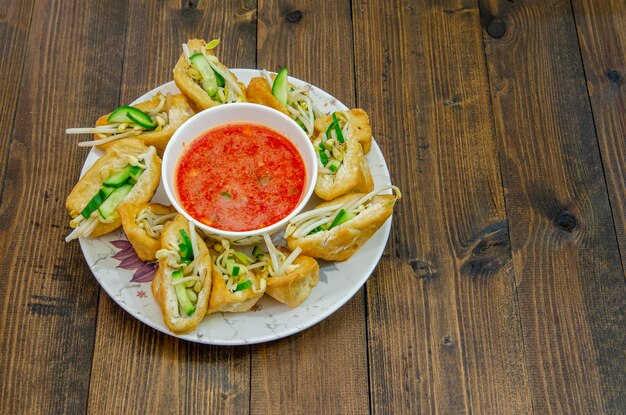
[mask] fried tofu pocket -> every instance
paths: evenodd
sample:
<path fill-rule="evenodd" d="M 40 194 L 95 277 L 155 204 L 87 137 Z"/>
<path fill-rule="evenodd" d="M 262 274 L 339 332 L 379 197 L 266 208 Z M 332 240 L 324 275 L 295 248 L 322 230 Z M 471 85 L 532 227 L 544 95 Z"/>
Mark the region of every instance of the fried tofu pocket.
<path fill-rule="evenodd" d="M 187 221 L 182 215 L 178 214 L 175 218 L 166 224 L 161 235 L 161 249 L 155 254 L 159 261 L 159 267 L 152 282 L 152 291 L 161 309 L 164 321 L 168 328 L 175 333 L 185 333 L 195 330 L 206 314 L 212 285 L 211 273 L 212 265 L 210 254 L 206 245 L 196 232 L 194 226 Z"/>
<path fill-rule="evenodd" d="M 351 129 L 351 120 L 347 118 L 346 113 L 338 112 L 332 115 L 333 123 L 329 125 L 325 132 L 321 132 L 313 142 L 318 158 L 318 175 L 314 193 L 324 200 L 331 200 L 351 192 L 370 192 L 374 187 L 373 179 L 361 145 Z"/>
<path fill-rule="evenodd" d="M 157 150 L 158 155 L 162 156 L 166 146 L 172 136 L 177 129 L 181 125 L 195 113 L 190 106 L 185 96 L 181 94 L 157 94 L 150 100 L 133 105 L 133 107 L 137 108 L 154 117 L 157 124 L 156 128 L 152 130 L 142 130 L 137 134 L 131 134 L 134 138 L 138 138 L 147 146 L 154 146 Z M 110 124 L 107 120 L 110 114 L 105 114 L 96 121 L 96 127 Z M 100 148 L 105 149 L 116 141 L 109 141 L 102 144 L 96 145 Z M 96 133 L 94 136 L 95 143 L 102 138 Z M 105 134 L 104 142 L 112 134 Z"/>
<path fill-rule="evenodd" d="M 388 186 L 376 190 L 366 195 L 359 193 L 348 194 L 332 201 L 322 203 L 313 210 L 299 215 L 293 218 L 287 228 L 285 235 L 290 249 L 300 248 L 303 254 L 316 258 L 332 261 L 344 261 L 348 259 L 363 245 L 369 240 L 391 215 L 396 201 L 401 197 L 399 189 L 394 186 Z M 393 187 L 395 194 L 378 194 Z"/>
<path fill-rule="evenodd" d="M 176 216 L 176 210 L 171 206 L 166 206 L 156 203 L 142 203 L 138 204 L 127 204 L 117 208 L 120 215 L 124 232 L 139 257 L 143 261 L 154 261 L 156 252 L 161 248 L 161 233 L 166 223 Z"/>
<path fill-rule="evenodd" d="M 139 139 L 123 139 L 108 147 L 102 157 L 96 161 L 73 188 L 66 201 L 66 207 L 72 219 L 70 226 L 75 230 L 65 239 L 68 241 L 83 236 L 95 237 L 109 233 L 121 226 L 121 219 L 117 209 L 126 205 L 149 202 L 159 185 L 161 169 L 161 161 L 157 155 L 155 147 L 147 147 Z"/>
<path fill-rule="evenodd" d="M 246 88 L 244 84 L 238 81 L 236 76 L 217 58 L 212 47 L 207 49 L 206 41 L 199 39 L 190 39 L 183 47 L 183 52 L 173 70 L 173 75 L 176 85 L 194 104 L 199 109 L 206 109 L 224 103 L 246 101 Z"/>

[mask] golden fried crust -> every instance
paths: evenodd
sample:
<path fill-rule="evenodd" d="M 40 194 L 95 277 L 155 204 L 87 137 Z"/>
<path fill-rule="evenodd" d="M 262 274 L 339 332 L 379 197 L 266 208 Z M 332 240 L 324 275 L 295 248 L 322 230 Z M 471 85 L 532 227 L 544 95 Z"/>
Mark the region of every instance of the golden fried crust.
<path fill-rule="evenodd" d="M 106 149 L 104 156 L 97 160 L 73 188 L 66 201 L 66 207 L 72 217 L 76 217 L 100 189 L 104 180 L 108 178 L 112 172 L 119 170 L 128 165 L 128 155 L 137 156 L 149 150 L 139 139 L 120 139 Z M 154 194 L 159 184 L 161 169 L 161 161 L 155 153 L 149 162 L 148 168 L 140 175 L 137 182 L 118 208 L 128 204 L 144 203 L 149 201 Z M 109 233 L 121 226 L 121 220 L 118 212 L 114 213 L 115 219 L 109 223 L 99 223 L 89 236 L 95 237 Z"/>
<path fill-rule="evenodd" d="M 188 71 L 190 65 L 183 52 L 173 70 L 174 81 L 183 94 L 187 96 L 199 109 L 207 109 L 222 103 L 212 100 L 206 91 L 205 91 L 189 76 Z M 206 44 L 204 40 L 198 39 L 192 39 L 187 42 L 188 48 L 192 54 L 203 49 Z M 227 67 L 220 63 L 217 64 L 224 70 L 231 73 L 236 81 L 237 78 Z M 246 88 L 243 83 L 237 82 L 243 93 L 245 98 L 246 92 Z M 208 54 L 214 55 L 213 51 L 209 49 Z"/>
<path fill-rule="evenodd" d="M 394 195 L 379 195 L 373 197 L 368 207 L 354 218 L 332 229 L 298 238 L 291 236 L 287 239 L 289 248 L 293 250 L 297 247 L 302 248 L 302 254 L 316 258 L 331 261 L 344 261 L 350 258 L 383 224 L 391 216 L 396 199 Z M 350 194 L 329 202 L 324 202 L 317 207 L 321 207 L 340 202 L 356 201 L 365 194 Z"/>
<path fill-rule="evenodd" d="M 128 239 L 131 243 L 139 258 L 143 261 L 155 261 L 155 252 L 161 248 L 161 244 L 160 237 L 155 238 L 151 236 L 143 229 L 138 226 L 136 222 L 137 215 L 146 208 L 158 215 L 163 215 L 177 212 L 172 206 L 166 206 L 156 203 L 143 203 L 139 204 L 128 204 L 121 207 L 117 210 L 121 217 L 123 229 Z"/>
<path fill-rule="evenodd" d="M 348 131 L 350 135 L 354 136 L 361 145 L 365 154 L 369 153 L 371 148 L 372 136 L 372 132 L 368 114 L 363 110 L 358 108 L 347 111 L 350 117 L 351 122 L 348 128 Z M 332 115 L 326 115 L 315 120 L 314 127 L 314 132 L 315 136 L 327 130 L 332 120 Z"/>
<path fill-rule="evenodd" d="M 312 289 L 319 282 L 319 266 L 316 260 L 308 256 L 301 255 L 296 258 L 293 264 L 299 266 L 288 274 L 277 277 L 271 277 L 267 278 L 267 282 L 266 293 L 278 301 L 287 305 L 293 308 L 301 304 L 309 295 Z"/>
<path fill-rule="evenodd" d="M 366 159 L 361 146 L 354 136 L 350 135 L 344 136 L 346 147 L 343 162 L 337 171 L 333 174 L 329 174 L 319 171 L 314 192 L 323 200 L 331 200 L 351 192 L 369 192 L 373 190 L 374 186 L 374 182 Z M 318 138 L 315 142 L 315 145 L 322 139 Z"/>
<path fill-rule="evenodd" d="M 255 77 L 250 80 L 247 89 L 247 98 L 248 102 L 264 105 L 280 111 L 291 118 L 291 115 L 287 109 L 276 99 L 272 93 L 271 87 L 265 77 Z"/>
<path fill-rule="evenodd" d="M 240 291 L 230 292 L 227 288 L 226 283 L 220 271 L 213 265 L 212 278 L 213 286 L 210 297 L 208 310 L 207 314 L 222 312 L 244 312 L 249 310 L 263 296 L 265 289 L 265 284 L 261 284 L 261 279 L 253 274 L 249 277 L 253 285 L 257 292 L 255 293 L 252 287 Z"/>
<path fill-rule="evenodd" d="M 180 125 L 194 114 L 194 111 L 183 94 L 171 95 L 171 103 L 168 111 L 169 123 L 160 131 L 145 131 L 135 137 L 140 140 L 147 146 L 154 146 L 157 150 L 158 155 L 162 157 L 166 146 L 173 134 Z M 148 113 L 159 105 L 160 100 L 155 96 L 150 100 L 139 103 L 132 106 Z M 99 118 L 96 122 L 96 126 L 107 125 L 107 120 L 110 115 L 110 113 Z M 116 142 L 114 141 L 96 146 L 99 148 L 104 149 Z M 94 140 L 99 140 L 98 136 L 94 134 Z"/>
<path fill-rule="evenodd" d="M 199 236 L 197 237 L 198 255 L 201 263 L 206 267 L 207 273 L 202 283 L 202 288 L 198 294 L 195 311 L 189 316 L 181 315 L 171 275 L 174 270 L 167 265 L 167 258 L 160 259 L 158 269 L 152 282 L 152 292 L 162 311 L 164 322 L 173 333 L 186 333 L 195 330 L 206 314 L 212 284 L 211 273 L 212 264 L 210 255 L 207 246 Z M 179 242 L 180 230 L 183 229 L 190 235 L 189 225 L 187 221 L 182 215 L 178 214 L 174 219 L 166 224 L 161 235 L 161 246 L 177 246 Z"/>

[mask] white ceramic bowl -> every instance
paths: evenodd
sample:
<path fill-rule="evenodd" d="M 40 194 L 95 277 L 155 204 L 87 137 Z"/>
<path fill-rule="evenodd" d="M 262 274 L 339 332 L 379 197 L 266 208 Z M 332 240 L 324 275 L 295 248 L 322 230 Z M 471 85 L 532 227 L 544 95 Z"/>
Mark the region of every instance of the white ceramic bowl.
<path fill-rule="evenodd" d="M 274 234 L 286 226 L 289 220 L 303 209 L 313 193 L 317 176 L 317 161 L 315 151 L 310 139 L 296 122 L 279 111 L 261 105 L 249 103 L 233 103 L 216 106 L 202 111 L 192 117 L 179 127 L 170 140 L 164 152 L 162 168 L 162 183 L 166 194 L 175 209 L 191 221 L 206 234 L 228 239 L 236 243 L 256 243 L 264 233 Z M 210 227 L 192 217 L 180 204 L 175 184 L 175 174 L 179 158 L 192 142 L 208 130 L 221 125 L 241 122 L 253 123 L 268 127 L 280 133 L 292 142 L 301 155 L 305 165 L 306 173 L 305 187 L 302 198 L 294 210 L 280 221 L 260 229 L 248 231 L 228 231 Z"/>

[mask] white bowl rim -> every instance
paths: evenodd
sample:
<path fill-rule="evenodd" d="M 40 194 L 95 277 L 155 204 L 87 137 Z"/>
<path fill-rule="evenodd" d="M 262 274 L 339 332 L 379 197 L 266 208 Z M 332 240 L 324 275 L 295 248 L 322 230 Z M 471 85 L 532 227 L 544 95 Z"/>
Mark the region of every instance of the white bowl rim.
<path fill-rule="evenodd" d="M 312 142 L 301 127 L 292 119 L 278 110 L 259 104 L 245 102 L 238 103 L 221 104 L 201 111 L 195 114 L 178 127 L 170 139 L 164 151 L 162 162 L 161 180 L 167 197 L 177 211 L 206 233 L 216 235 L 233 240 L 262 235 L 266 233 L 271 235 L 276 233 L 287 225 L 288 221 L 303 210 L 313 194 L 318 174 L 317 157 Z M 304 142 L 309 154 L 303 154 L 299 146 L 286 134 L 280 133 L 292 143 L 302 158 L 306 173 L 305 185 L 306 191 L 295 208 L 281 220 L 263 228 L 247 231 L 232 231 L 211 227 L 194 218 L 180 205 L 174 191 L 170 186 L 166 166 L 173 165 L 175 172 L 179 156 L 186 150 L 181 150 L 173 164 L 170 161 L 172 150 L 180 140 L 187 145 L 199 138 L 203 133 L 198 134 L 192 138 L 186 137 L 180 138 L 185 134 L 185 130 L 193 121 L 221 111 L 235 111 L 245 109 L 269 113 L 280 118 L 285 122 L 296 128 Z M 229 121 L 218 123 L 205 129 L 204 132 L 222 125 L 241 123 L 246 123 L 262 125 L 276 131 L 274 127 L 264 124 L 244 120 L 235 122 Z M 308 155 L 312 160 L 312 169 L 308 169 L 306 159 Z"/>

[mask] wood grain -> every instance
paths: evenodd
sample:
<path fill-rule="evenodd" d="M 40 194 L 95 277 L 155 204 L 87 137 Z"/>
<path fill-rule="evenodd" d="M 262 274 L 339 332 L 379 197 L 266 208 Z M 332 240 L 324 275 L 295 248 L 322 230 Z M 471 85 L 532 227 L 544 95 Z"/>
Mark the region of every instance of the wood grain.
<path fill-rule="evenodd" d="M 253 347 L 251 382 L 251 413 L 256 414 L 306 414 L 367 413 L 369 404 L 363 292 L 359 291 L 354 298 L 323 322 L 287 339 Z M 354 80 L 350 7 L 350 1 L 337 1 L 321 7 L 317 1 L 301 1 L 296 4 L 284 1 L 269 2 L 261 1 L 259 5 L 258 67 L 276 71 L 281 67 L 288 66 L 289 74 L 319 86 L 350 106 L 354 105 Z"/>
<path fill-rule="evenodd" d="M 523 359 L 523 347 L 511 263 L 508 233 L 482 45 L 478 3 L 457 1 L 386 2 L 355 1 L 353 7 L 355 44 L 358 104 L 370 110 L 375 135 L 389 164 L 392 177 L 404 194 L 393 220 L 392 240 L 375 276 L 367 283 L 368 335 L 372 413 L 531 413 L 530 395 Z"/>
<path fill-rule="evenodd" d="M 0 144 L 0 177 L 0 201 L 2 196 L 8 156 L 18 101 L 18 95 L 22 74 L 23 65 L 28 44 L 28 36 L 34 1 L 23 1 L 17 2 L 5 0 L 0 0 L 0 37 L 3 41 L 0 47 L 0 74 L 4 74 L 0 79 L 0 121 Z"/>
<path fill-rule="evenodd" d="M 256 63 L 256 1 L 248 0 L 235 2 L 209 1 L 190 1 L 170 0 L 165 2 L 145 0 L 140 2 L 130 2 L 130 12 L 132 17 L 127 36 L 127 43 L 125 54 L 121 101 L 125 103 L 130 102 L 150 90 L 173 79 L 172 71 L 182 52 L 181 45 L 189 39 L 200 38 L 208 41 L 216 38 L 222 40 L 215 52 L 226 66 L 233 68 L 254 68 Z"/>
<path fill-rule="evenodd" d="M 280 0 L 271 1 L 259 0 L 258 43 L 258 67 L 277 72 L 282 67 L 288 67 L 289 75 L 302 79 L 328 92 L 348 106 L 354 105 L 355 90 L 353 50 L 350 3 L 345 0 L 338 1 L 323 6 L 318 2 L 308 0 L 295 2 Z"/>
<path fill-rule="evenodd" d="M 487 57 L 506 201 L 528 371 L 533 395 L 533 409 L 537 413 L 625 413 L 624 381 L 626 338 L 624 327 L 624 300 L 626 292 L 604 175 L 589 102 L 571 5 L 568 1 L 543 2 L 523 1 L 483 1 L 482 9 Z"/>
<path fill-rule="evenodd" d="M 588 93 L 590 98 L 596 132 L 600 147 L 616 231 L 622 259 L 622 269 L 625 269 L 626 237 L 626 204 L 624 198 L 626 191 L 626 116 L 626 38 L 626 6 L 625 2 L 609 0 L 598 2 L 575 0 L 573 5 L 584 66 Z M 602 391 L 606 402 L 607 412 L 616 411 L 626 411 L 626 368 L 624 364 L 624 353 L 603 356 L 605 380 Z M 623 331 L 626 311 L 622 296 L 622 306 L 612 311 L 617 314 L 610 318 L 612 330 Z"/>
<path fill-rule="evenodd" d="M 79 2 L 74 0 L 0 1 L 0 267 L 0 413 L 373 413 L 599 413 L 626 413 L 626 289 L 624 276 L 626 244 L 625 164 L 626 6 L 622 0 L 489 0 L 407 1 L 344 0 L 323 4 L 311 0 L 289 1 L 143 0 L 135 2 Z M 404 196 L 398 204 L 388 248 L 365 288 L 327 320 L 290 338 L 251 347 L 213 347 L 184 342 L 155 331 L 129 315 L 98 288 L 77 243 L 62 242 L 70 230 L 63 202 L 77 179 L 88 150 L 76 147 L 77 136 L 65 136 L 64 128 L 90 125 L 98 116 L 169 80 L 182 42 L 191 37 L 222 38 L 218 54 L 229 67 L 288 68 L 293 75 L 325 89 L 350 106 L 360 106 L 370 114 L 375 137 Z"/>
<path fill-rule="evenodd" d="M 116 105 L 117 89 L 105 88 L 97 94 L 93 93 L 93 85 L 119 85 L 121 72 L 114 63 L 121 61 L 121 54 L 116 45 L 123 41 L 126 20 L 124 7 L 110 8 L 96 3 L 87 8 L 80 2 L 50 0 L 39 2 L 33 11 L 32 22 L 14 22 L 17 28 L 30 27 L 28 39 L 22 39 L 27 47 L 19 93 L 19 103 L 12 136 L 0 211 L 0 261 L 4 271 L 0 283 L 1 316 L 0 321 L 0 413 L 81 413 L 86 406 L 94 337 L 97 294 L 97 286 L 85 265 L 77 243 L 65 244 L 63 238 L 70 231 L 63 201 L 76 180 L 86 152 L 75 147 L 73 139 L 65 136 L 64 129 L 96 118 L 94 108 Z M 19 49 L 12 54 L 18 61 L 11 64 L 19 72 Z M 20 77 L 6 73 L 9 80 L 16 81 Z M 6 91 L 11 94 L 18 85 L 10 85 Z M 3 134 L 2 145 L 9 142 Z"/>
<path fill-rule="evenodd" d="M 626 253 L 626 204 L 623 196 L 626 192 L 626 146 L 624 140 L 626 136 L 626 118 L 622 116 L 626 111 L 626 33 L 623 29 L 626 21 L 626 6 L 623 2 L 610 0 L 598 2 L 575 0 L 573 2 L 581 52 L 584 65 L 587 87 L 593 112 L 594 122 L 599 143 L 621 252 Z"/>
<path fill-rule="evenodd" d="M 100 296 L 92 378 L 90 388 L 89 413 L 230 413 L 247 413 L 249 404 L 250 355 L 248 348 L 210 347 L 179 340 L 151 329 L 124 312 L 103 292 Z M 171 72 L 181 52 L 181 44 L 191 37 L 223 39 L 217 52 L 221 60 L 230 67 L 255 67 L 256 38 L 255 3 L 251 2 L 237 4 L 233 2 L 142 1 L 130 3 L 129 22 L 124 59 L 124 67 L 120 103 L 127 103 L 151 89 L 172 79 Z"/>
<path fill-rule="evenodd" d="M 23 73 L 23 66 L 28 46 L 28 38 L 33 9 L 33 1 L 17 2 L 0 1 L 0 10 L 4 10 L 0 16 L 0 38 L 5 40 L 0 47 L 0 74 L 4 74 L 0 78 L 0 125 L 0 154 L 0 216 L 11 206 L 5 201 L 12 201 L 15 196 L 13 186 L 5 186 L 13 177 L 9 176 L 9 180 L 5 180 L 8 173 L 10 146 L 14 133 L 19 96 L 19 89 Z M 0 239 L 0 258 L 4 257 L 9 246 L 9 240 Z M 0 230 L 6 231 L 9 225 L 9 221 L 1 221 Z M 8 190 L 5 197 L 4 190 Z"/>
<path fill-rule="evenodd" d="M 214 347 L 183 341 L 156 331 L 127 314 L 102 291 L 98 311 L 97 336 L 90 389 L 88 413 L 100 414 L 163 413 L 247 413 L 249 404 L 249 375 L 250 359 L 247 347 Z"/>

